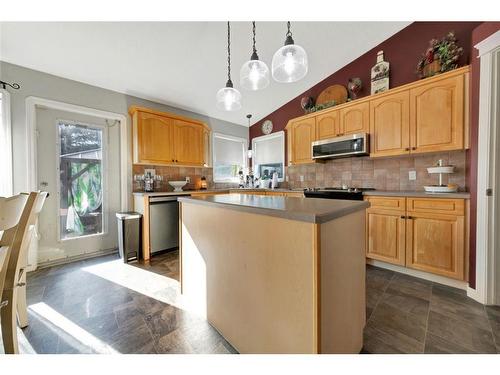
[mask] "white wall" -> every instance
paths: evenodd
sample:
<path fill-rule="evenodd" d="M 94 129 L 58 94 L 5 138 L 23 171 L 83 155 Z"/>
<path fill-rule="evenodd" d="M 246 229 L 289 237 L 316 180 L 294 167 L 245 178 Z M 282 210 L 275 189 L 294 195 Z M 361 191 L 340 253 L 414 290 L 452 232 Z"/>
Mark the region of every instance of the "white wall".
<path fill-rule="evenodd" d="M 236 136 L 248 139 L 249 131 L 247 127 L 212 118 L 199 114 L 187 111 L 97 87 L 63 78 L 0 61 L 0 76 L 2 80 L 9 82 L 15 82 L 21 85 L 20 90 L 9 90 L 11 94 L 11 106 L 13 150 L 14 193 L 26 190 L 27 184 L 25 171 L 27 160 L 26 140 L 28 135 L 26 129 L 26 114 L 25 99 L 30 96 L 34 96 L 102 110 L 127 115 L 130 105 L 138 105 L 187 116 L 204 121 L 215 132 Z M 131 131 L 129 122 L 129 139 L 131 139 Z M 130 184 L 133 180 L 129 175 Z M 131 142 L 128 147 L 131 151 Z"/>

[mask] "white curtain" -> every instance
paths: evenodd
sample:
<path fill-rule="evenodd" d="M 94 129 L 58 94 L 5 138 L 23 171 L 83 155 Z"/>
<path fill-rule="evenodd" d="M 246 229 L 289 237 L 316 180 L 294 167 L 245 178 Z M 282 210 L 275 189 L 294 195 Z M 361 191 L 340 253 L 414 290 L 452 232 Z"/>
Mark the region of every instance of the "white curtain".
<path fill-rule="evenodd" d="M 245 166 L 246 140 L 241 138 L 234 137 L 217 134 L 214 134 L 213 145 L 213 162 L 214 166 L 219 165 L 238 165 Z"/>
<path fill-rule="evenodd" d="M 284 132 L 280 132 L 267 136 L 259 137 L 253 140 L 253 158 L 254 165 L 279 163 L 284 164 Z"/>
<path fill-rule="evenodd" d="M 12 195 L 13 188 L 12 173 L 12 147 L 11 128 L 10 105 L 10 94 L 5 90 L 0 88 L 0 196 L 8 196 Z"/>

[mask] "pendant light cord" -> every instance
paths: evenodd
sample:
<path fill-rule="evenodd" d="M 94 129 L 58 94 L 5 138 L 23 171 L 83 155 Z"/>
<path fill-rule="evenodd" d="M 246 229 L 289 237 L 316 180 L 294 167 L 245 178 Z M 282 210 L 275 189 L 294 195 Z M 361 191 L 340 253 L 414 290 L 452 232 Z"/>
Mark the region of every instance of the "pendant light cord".
<path fill-rule="evenodd" d="M 230 48 L 230 23 L 228 20 L 227 25 L 227 35 L 228 41 L 227 45 L 228 55 L 228 82 L 232 81 L 231 80 L 231 62 L 230 57 L 231 59 Z"/>
<path fill-rule="evenodd" d="M 256 30 L 255 21 L 252 21 L 253 38 L 253 53 L 257 54 L 256 45 Z"/>
<path fill-rule="evenodd" d="M 292 34 L 290 29 L 291 25 L 290 21 L 287 21 L 287 31 L 286 35 L 287 37 L 290 36 L 291 38 Z"/>

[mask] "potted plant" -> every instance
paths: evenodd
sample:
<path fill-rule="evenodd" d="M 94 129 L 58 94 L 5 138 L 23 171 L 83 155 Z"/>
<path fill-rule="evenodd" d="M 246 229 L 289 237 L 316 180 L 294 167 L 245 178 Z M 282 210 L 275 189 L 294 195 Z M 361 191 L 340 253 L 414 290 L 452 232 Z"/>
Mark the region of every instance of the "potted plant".
<path fill-rule="evenodd" d="M 421 78 L 429 77 L 441 73 L 452 70 L 458 67 L 458 61 L 463 52 L 463 48 L 458 46 L 454 32 L 449 32 L 446 36 L 439 40 L 435 39 L 430 40 L 428 48 L 422 56 L 417 65 L 417 72 Z"/>

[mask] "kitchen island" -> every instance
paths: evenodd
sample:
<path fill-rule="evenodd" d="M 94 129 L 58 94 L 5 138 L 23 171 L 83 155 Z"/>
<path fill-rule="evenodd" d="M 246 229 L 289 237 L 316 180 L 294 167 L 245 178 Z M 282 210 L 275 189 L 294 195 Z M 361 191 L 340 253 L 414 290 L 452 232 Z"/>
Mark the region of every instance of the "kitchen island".
<path fill-rule="evenodd" d="M 186 306 L 202 315 L 241 353 L 357 353 L 362 349 L 365 320 L 365 212 L 369 202 L 237 194 L 180 198 L 181 243 L 180 248 L 181 274 L 181 287 Z"/>

